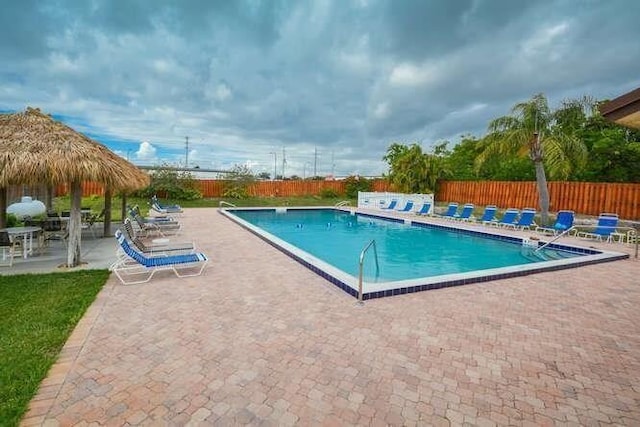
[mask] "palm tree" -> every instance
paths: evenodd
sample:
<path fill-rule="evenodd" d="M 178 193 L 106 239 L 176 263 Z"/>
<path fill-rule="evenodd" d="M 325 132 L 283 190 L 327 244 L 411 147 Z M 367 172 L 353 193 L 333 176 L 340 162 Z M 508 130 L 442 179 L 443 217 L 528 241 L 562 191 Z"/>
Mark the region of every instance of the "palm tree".
<path fill-rule="evenodd" d="M 529 156 L 534 165 L 543 225 L 548 223 L 549 201 L 546 172 L 554 179 L 566 179 L 573 170 L 586 162 L 587 151 L 582 141 L 575 137 L 575 132 L 569 132 L 564 119 L 568 117 L 576 118 L 567 112 L 578 107 L 584 112 L 588 106 L 580 101 L 565 101 L 560 109 L 553 111 L 549 108 L 546 97 L 542 94 L 537 94 L 528 101 L 519 103 L 512 108 L 511 115 L 500 117 L 490 122 L 488 129 L 488 135 L 484 138 L 485 148 L 476 159 L 476 167 L 480 168 L 491 157 L 505 155 Z"/>

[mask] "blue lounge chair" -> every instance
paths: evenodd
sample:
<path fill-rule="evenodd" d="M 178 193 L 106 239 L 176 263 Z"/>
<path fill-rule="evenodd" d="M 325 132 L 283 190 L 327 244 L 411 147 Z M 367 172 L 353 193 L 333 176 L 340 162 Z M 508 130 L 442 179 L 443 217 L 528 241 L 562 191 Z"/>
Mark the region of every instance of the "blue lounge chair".
<path fill-rule="evenodd" d="M 431 204 L 430 202 L 426 202 L 422 205 L 421 209 L 416 212 L 417 215 L 429 215 L 431 210 Z"/>
<path fill-rule="evenodd" d="M 522 212 L 519 219 L 515 222 L 510 224 L 504 224 L 504 227 L 513 227 L 514 229 L 529 230 L 533 224 L 535 226 L 534 219 L 536 214 L 536 210 L 532 208 L 525 208 Z"/>
<path fill-rule="evenodd" d="M 168 255 L 180 253 L 191 253 L 195 252 L 195 246 L 193 242 L 162 242 L 144 241 L 136 235 L 133 225 L 130 218 L 126 218 L 123 224 L 123 233 L 128 241 L 140 252 L 146 255 L 160 255 L 158 254 Z M 168 239 L 160 239 L 163 240 L 170 240 Z"/>
<path fill-rule="evenodd" d="M 413 201 L 407 201 L 406 206 L 405 204 L 404 208 L 397 210 L 400 212 L 408 212 L 412 210 L 413 208 Z"/>
<path fill-rule="evenodd" d="M 208 260 L 207 256 L 202 253 L 193 253 L 168 256 L 146 256 L 133 248 L 126 239 L 121 230 L 116 230 L 115 237 L 119 244 L 121 249 L 127 256 L 126 258 L 120 258 L 110 266 L 110 270 L 114 272 L 121 282 L 126 285 L 148 282 L 157 271 L 166 270 L 172 271 L 180 278 L 200 275 L 207 264 Z M 126 279 L 134 278 L 141 276 L 146 276 L 146 278 L 132 281 Z M 187 274 L 181 274 L 181 270 L 196 270 Z"/>
<path fill-rule="evenodd" d="M 497 206 L 493 205 L 487 205 L 484 211 L 482 217 L 477 221 L 482 223 L 483 224 L 489 223 L 493 221 L 495 221 L 495 215 L 497 210 Z"/>
<path fill-rule="evenodd" d="M 555 223 L 550 227 L 537 227 L 536 231 L 546 234 L 549 233 L 555 235 L 561 234 L 567 231 L 572 228 L 574 223 L 575 215 L 574 211 L 570 210 L 562 210 L 558 212 Z"/>
<path fill-rule="evenodd" d="M 453 219 L 464 221 L 469 221 L 473 212 L 474 208 L 474 204 L 469 203 L 464 205 L 462 210 L 460 214 L 454 214 Z"/>
<path fill-rule="evenodd" d="M 395 199 L 391 201 L 387 207 L 381 207 L 381 209 L 386 209 L 384 210 L 390 209 L 392 210 L 396 208 L 397 203 L 397 199 L 396 201 Z"/>
<path fill-rule="evenodd" d="M 598 222 L 594 231 L 590 232 L 578 232 L 577 235 L 579 237 L 588 238 L 592 238 L 597 240 L 611 242 L 612 240 L 612 235 L 616 230 L 618 222 L 618 215 L 613 213 L 601 213 L 598 219 Z"/>
<path fill-rule="evenodd" d="M 182 213 L 183 211 L 180 205 L 175 204 L 173 205 L 162 205 L 155 194 L 151 199 L 151 207 L 158 212 L 163 213 Z"/>
<path fill-rule="evenodd" d="M 502 226 L 507 226 L 515 224 L 519 211 L 518 209 L 510 208 L 505 211 L 505 212 L 503 216 L 499 221 L 494 221 L 487 224 L 491 225 Z"/>
<path fill-rule="evenodd" d="M 457 211 L 458 205 L 457 203 L 450 203 L 448 207 L 446 212 L 440 216 L 446 219 L 450 219 L 454 217 L 455 216 Z"/>

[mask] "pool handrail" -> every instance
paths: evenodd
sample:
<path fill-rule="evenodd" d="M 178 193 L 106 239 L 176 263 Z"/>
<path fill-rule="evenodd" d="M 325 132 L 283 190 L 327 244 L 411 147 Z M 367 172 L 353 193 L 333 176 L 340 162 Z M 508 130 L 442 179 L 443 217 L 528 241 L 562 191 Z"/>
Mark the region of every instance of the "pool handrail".
<path fill-rule="evenodd" d="M 563 231 L 563 232 L 556 236 L 548 242 L 537 248 L 536 248 L 534 252 L 538 252 L 545 248 L 565 235 L 566 235 L 571 231 L 575 229 L 577 230 L 578 229 L 574 226 L 573 226 L 569 228 Z"/>
<path fill-rule="evenodd" d="M 350 200 L 344 200 L 335 204 L 335 207 L 350 206 L 351 203 Z"/>
<path fill-rule="evenodd" d="M 231 203 L 227 202 L 223 200 L 222 200 L 219 202 L 219 206 L 228 205 L 226 206 L 233 207 L 237 207 L 237 206 Z"/>
<path fill-rule="evenodd" d="M 376 244 L 375 239 L 369 242 L 360 253 L 359 262 L 359 275 L 358 298 L 358 303 L 363 305 L 363 271 L 364 257 L 369 248 L 373 245 L 376 265 L 376 274 L 379 274 L 379 268 L 377 248 Z"/>

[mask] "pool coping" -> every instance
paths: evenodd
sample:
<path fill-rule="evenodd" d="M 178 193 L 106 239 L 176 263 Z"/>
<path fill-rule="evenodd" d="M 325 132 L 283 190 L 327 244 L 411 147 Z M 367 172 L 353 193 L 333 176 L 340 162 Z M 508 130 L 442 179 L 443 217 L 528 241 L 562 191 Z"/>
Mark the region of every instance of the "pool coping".
<path fill-rule="evenodd" d="M 381 282 L 363 282 L 363 290 L 362 300 L 392 296 L 443 288 L 504 279 L 538 273 L 579 267 L 587 265 L 614 261 L 629 258 L 629 254 L 618 252 L 566 244 L 550 243 L 547 248 L 586 254 L 580 257 L 538 262 L 530 264 L 479 270 L 471 272 L 449 274 L 405 280 Z M 222 208 L 218 210 L 224 216 L 249 231 L 328 281 L 354 297 L 359 298 L 359 279 L 341 270 L 233 214 L 234 211 L 257 210 L 272 210 L 285 212 L 289 210 L 324 210 L 328 209 L 420 227 L 436 228 L 510 242 L 523 244 L 524 238 L 500 233 L 501 229 L 489 228 L 485 231 L 456 227 L 452 225 L 464 225 L 464 222 L 455 221 L 450 224 L 437 224 L 430 222 L 424 222 L 424 217 L 401 217 L 385 215 L 385 212 L 367 212 L 352 207 L 340 208 L 329 206 L 322 207 L 280 207 Z M 546 243 L 541 235 L 537 242 L 538 248 Z M 536 244 L 534 240 L 528 244 Z M 499 232 L 487 232 L 493 230 Z"/>

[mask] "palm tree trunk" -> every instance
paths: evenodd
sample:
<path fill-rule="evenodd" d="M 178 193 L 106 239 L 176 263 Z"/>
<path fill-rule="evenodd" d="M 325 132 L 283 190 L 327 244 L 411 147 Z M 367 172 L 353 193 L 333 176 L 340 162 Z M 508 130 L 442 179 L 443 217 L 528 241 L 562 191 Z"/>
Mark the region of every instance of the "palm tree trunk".
<path fill-rule="evenodd" d="M 81 207 L 82 185 L 78 180 L 77 182 L 72 182 L 70 186 L 71 202 L 71 206 L 69 222 L 68 252 L 67 257 L 67 268 L 75 267 L 79 265 L 81 261 Z"/>
<path fill-rule="evenodd" d="M 7 189 L 6 187 L 2 187 L 1 189 L 0 187 L 0 228 L 5 228 L 7 224 L 7 217 L 6 213 L 7 203 Z"/>
<path fill-rule="evenodd" d="M 546 175 L 544 169 L 542 161 L 534 162 L 535 167 L 537 187 L 539 196 L 539 201 L 541 212 L 541 221 L 543 225 L 548 225 L 549 203 L 549 193 L 547 185 Z"/>
<path fill-rule="evenodd" d="M 103 233 L 103 237 L 107 237 L 111 236 L 111 219 L 112 197 L 112 192 L 111 188 L 107 186 L 105 190 L 104 196 L 105 202 L 104 201 Z"/>

